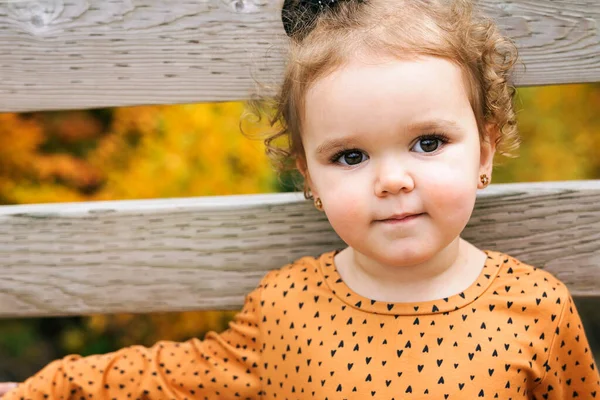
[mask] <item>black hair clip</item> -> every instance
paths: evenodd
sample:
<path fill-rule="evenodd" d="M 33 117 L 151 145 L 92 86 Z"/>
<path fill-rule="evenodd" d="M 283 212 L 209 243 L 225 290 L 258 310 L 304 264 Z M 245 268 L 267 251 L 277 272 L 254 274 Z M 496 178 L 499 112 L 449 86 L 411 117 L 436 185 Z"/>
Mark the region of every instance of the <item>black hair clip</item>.
<path fill-rule="evenodd" d="M 285 0 L 282 9 L 282 17 L 283 25 L 287 35 L 290 37 L 296 37 L 300 31 L 309 32 L 314 25 L 318 16 L 326 10 L 335 7 L 335 5 L 339 3 L 339 0 Z"/>

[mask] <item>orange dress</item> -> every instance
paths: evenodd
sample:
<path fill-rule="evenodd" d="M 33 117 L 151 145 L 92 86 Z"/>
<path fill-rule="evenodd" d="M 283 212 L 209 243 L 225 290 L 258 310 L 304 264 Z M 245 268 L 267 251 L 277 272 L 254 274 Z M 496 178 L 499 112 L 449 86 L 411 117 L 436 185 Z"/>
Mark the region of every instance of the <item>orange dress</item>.
<path fill-rule="evenodd" d="M 466 291 L 439 300 L 415 303 L 388 303 L 371 300 L 355 293 L 345 285 L 333 262 L 334 252 L 328 252 L 317 258 L 307 257 L 268 273 L 257 288 L 248 295 L 242 310 L 223 333 L 209 332 L 203 341 L 195 339 L 182 343 L 162 341 L 150 348 L 132 346 L 113 353 L 86 357 L 70 356 L 52 363 L 5 396 L 6 400 L 31 399 L 384 399 L 586 399 L 600 398 L 600 379 L 577 311 L 566 286 L 547 272 L 522 263 L 502 253 L 486 251 L 488 258 L 477 280 Z"/>

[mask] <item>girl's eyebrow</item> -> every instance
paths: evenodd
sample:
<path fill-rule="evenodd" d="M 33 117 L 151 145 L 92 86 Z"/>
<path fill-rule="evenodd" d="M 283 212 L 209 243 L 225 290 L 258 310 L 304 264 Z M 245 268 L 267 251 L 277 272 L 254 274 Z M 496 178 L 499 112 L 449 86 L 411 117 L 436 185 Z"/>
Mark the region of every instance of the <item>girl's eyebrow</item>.
<path fill-rule="evenodd" d="M 408 132 L 415 131 L 426 131 L 445 130 L 456 131 L 461 129 L 459 124 L 452 120 L 438 118 L 438 119 L 427 120 L 410 123 L 406 128 Z M 353 143 L 357 142 L 355 137 L 349 136 L 351 137 L 338 138 L 327 140 L 318 146 L 316 150 L 317 156 L 330 153 L 338 149 L 344 148 L 353 147 Z"/>
<path fill-rule="evenodd" d="M 408 131 L 415 131 L 434 130 L 438 129 L 447 130 L 460 130 L 460 126 L 456 121 L 450 120 L 438 118 L 438 119 L 420 121 L 412 123 L 407 126 Z"/>
<path fill-rule="evenodd" d="M 324 155 L 322 154 L 327 154 L 336 150 L 344 148 L 352 147 L 352 144 L 357 141 L 352 137 L 347 137 L 345 138 L 338 138 L 327 140 L 321 144 L 317 147 L 316 152 L 317 156 Z"/>

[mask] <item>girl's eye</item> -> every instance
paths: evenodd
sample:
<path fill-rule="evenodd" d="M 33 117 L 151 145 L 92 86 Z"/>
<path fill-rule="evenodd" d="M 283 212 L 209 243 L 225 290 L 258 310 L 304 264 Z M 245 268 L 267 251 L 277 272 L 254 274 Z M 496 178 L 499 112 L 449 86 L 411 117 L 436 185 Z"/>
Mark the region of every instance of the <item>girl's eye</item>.
<path fill-rule="evenodd" d="M 352 166 L 357 165 L 366 160 L 367 156 L 361 151 L 357 150 L 346 150 L 336 154 L 332 159 L 333 162 L 341 164 L 347 166 Z"/>
<path fill-rule="evenodd" d="M 444 144 L 448 141 L 446 138 L 440 135 L 435 135 L 431 136 L 424 136 L 420 138 L 415 144 L 413 148 L 420 148 L 420 150 L 416 150 L 417 152 L 424 153 L 430 153 L 435 151 Z"/>

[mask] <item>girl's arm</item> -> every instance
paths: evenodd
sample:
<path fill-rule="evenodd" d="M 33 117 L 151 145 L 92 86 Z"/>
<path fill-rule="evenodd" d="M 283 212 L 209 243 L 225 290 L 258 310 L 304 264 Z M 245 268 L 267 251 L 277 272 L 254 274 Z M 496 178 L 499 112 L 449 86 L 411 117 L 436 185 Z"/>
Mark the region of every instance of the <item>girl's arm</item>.
<path fill-rule="evenodd" d="M 266 277 L 259 286 L 246 297 L 243 308 L 229 325 L 229 329 L 220 334 L 213 332 L 207 333 L 204 340 L 192 339 L 182 343 L 162 341 L 149 348 L 135 345 L 109 354 L 84 357 L 74 355 L 55 361 L 5 395 L 1 400 L 16 400 L 24 398 L 34 400 L 80 398 L 109 399 L 167 398 L 171 399 L 198 398 L 228 398 L 251 399 L 260 397 L 259 361 L 261 353 L 261 342 L 259 325 L 261 318 L 261 293 Z"/>
<path fill-rule="evenodd" d="M 569 293 L 564 303 L 562 313 L 558 323 L 545 366 L 545 376 L 533 392 L 536 399 L 587 399 L 600 398 L 600 377 L 579 315 L 572 298 Z"/>
<path fill-rule="evenodd" d="M 0 383 L 0 398 L 5 394 L 11 390 L 12 390 L 18 386 L 18 384 L 13 382 L 2 382 L 4 383 Z"/>

